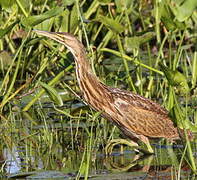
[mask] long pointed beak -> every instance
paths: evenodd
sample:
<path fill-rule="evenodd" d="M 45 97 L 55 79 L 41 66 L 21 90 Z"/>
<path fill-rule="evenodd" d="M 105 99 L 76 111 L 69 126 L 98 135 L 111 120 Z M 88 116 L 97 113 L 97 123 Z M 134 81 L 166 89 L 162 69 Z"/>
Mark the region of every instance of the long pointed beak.
<path fill-rule="evenodd" d="M 56 41 L 62 44 L 66 45 L 64 41 L 64 39 L 60 34 L 60 33 L 55 32 L 51 32 L 39 30 L 32 30 L 39 35 L 47 37 Z"/>
<path fill-rule="evenodd" d="M 57 36 L 56 35 L 56 33 L 54 32 L 45 31 L 39 30 L 35 30 L 34 28 L 33 32 L 38 33 L 36 34 L 40 35 L 51 38 L 51 39 L 55 39 L 53 37 Z"/>
<path fill-rule="evenodd" d="M 68 48 L 72 53 L 74 56 L 76 52 L 76 48 L 79 52 L 79 50 L 83 49 L 83 45 L 81 48 L 80 42 L 72 35 L 68 33 L 64 32 L 52 32 L 37 30 L 33 30 L 33 32 L 37 33 L 39 35 L 47 37 L 56 41 L 62 44 Z"/>

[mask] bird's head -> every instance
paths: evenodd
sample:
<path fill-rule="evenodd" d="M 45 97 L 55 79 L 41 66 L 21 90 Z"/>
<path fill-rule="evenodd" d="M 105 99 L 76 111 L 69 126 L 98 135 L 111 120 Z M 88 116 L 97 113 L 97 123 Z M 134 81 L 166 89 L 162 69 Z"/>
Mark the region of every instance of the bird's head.
<path fill-rule="evenodd" d="M 46 36 L 44 37 L 49 37 L 49 38 L 54 40 L 64 45 L 70 50 L 72 54 L 76 57 L 84 48 L 83 46 L 76 37 L 68 33 L 64 32 L 52 32 L 36 30 L 32 30 L 35 32 L 39 35 Z"/>

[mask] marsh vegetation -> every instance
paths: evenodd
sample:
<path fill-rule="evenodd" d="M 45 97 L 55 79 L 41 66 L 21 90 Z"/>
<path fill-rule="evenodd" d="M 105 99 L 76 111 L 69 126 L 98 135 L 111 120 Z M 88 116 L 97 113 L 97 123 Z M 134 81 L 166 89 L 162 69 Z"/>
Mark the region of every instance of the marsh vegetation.
<path fill-rule="evenodd" d="M 155 177 L 180 179 L 181 178 L 195 178 L 196 170 L 196 145 L 195 136 L 197 120 L 197 100 L 196 96 L 197 76 L 197 14 L 196 10 L 197 0 L 178 1 L 174 0 L 153 1 L 115 0 L 74 1 L 60 0 L 50 1 L 34 0 L 17 0 L 5 1 L 1 0 L 0 5 L 0 38 L 0 130 L 0 149 L 1 171 L 2 177 L 25 177 L 70 178 L 77 179 L 81 178 L 105 179 L 137 177 Z M 178 127 L 185 130 L 183 137 L 180 141 L 170 144 L 164 140 L 156 141 L 150 141 L 155 151 L 155 155 L 147 158 L 135 153 L 132 149 L 126 146 L 117 146 L 112 155 L 107 158 L 104 154 L 104 148 L 111 139 L 124 138 L 119 130 L 82 101 L 75 75 L 75 67 L 72 54 L 61 45 L 51 40 L 36 35 L 31 29 L 37 29 L 58 32 L 69 32 L 77 37 L 85 45 L 92 68 L 101 81 L 110 86 L 128 90 L 151 99 L 159 103 L 168 110 L 171 118 Z M 193 132 L 193 141 L 189 140 L 187 130 Z M 119 154 L 122 149 L 123 155 Z"/>

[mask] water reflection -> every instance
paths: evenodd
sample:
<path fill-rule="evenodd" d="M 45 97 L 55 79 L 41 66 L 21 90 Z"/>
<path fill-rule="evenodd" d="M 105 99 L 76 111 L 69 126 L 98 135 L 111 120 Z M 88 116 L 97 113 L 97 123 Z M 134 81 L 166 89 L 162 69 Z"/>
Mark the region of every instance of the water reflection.
<path fill-rule="evenodd" d="M 120 147 L 117 146 L 113 151 L 112 156 L 105 156 L 102 150 L 104 149 L 106 140 L 111 132 L 106 130 L 111 129 L 107 125 L 94 123 L 91 116 L 88 120 L 86 117 L 75 118 L 71 118 L 64 115 L 65 114 L 55 116 L 50 108 L 47 112 L 34 113 L 33 119 L 27 112 L 19 115 L 18 122 L 15 116 L 16 127 L 17 131 L 12 132 L 12 139 L 8 142 L 12 142 L 12 149 L 5 149 L 2 144 L 4 162 L 1 166 L 1 172 L 8 175 L 10 177 L 15 177 L 17 172 L 17 176 L 21 175 L 26 176 L 34 175 L 43 177 L 46 173 L 48 178 L 50 176 L 76 177 L 77 174 L 81 166 L 87 163 L 86 161 L 82 161 L 86 150 L 86 144 L 91 139 L 89 136 L 91 128 L 94 130 L 93 135 L 92 146 L 90 150 L 90 159 L 89 174 L 92 179 L 111 179 L 121 177 L 121 179 L 128 179 L 131 177 L 149 179 L 156 177 L 162 179 L 167 179 L 178 174 L 182 177 L 190 177 L 191 172 L 190 167 L 186 166 L 184 159 L 181 159 L 184 148 L 182 145 L 161 145 L 166 143 L 161 142 L 161 144 L 157 142 L 152 143 L 156 153 L 152 156 L 142 156 L 141 154 L 137 154 L 128 147 L 124 146 L 123 154 L 120 153 Z M 196 144 L 194 144 L 193 152 L 196 152 Z M 77 116 L 79 114 L 73 114 L 73 116 Z M 87 119 L 86 122 L 83 118 Z"/>
<path fill-rule="evenodd" d="M 5 170 L 7 174 L 18 173 L 21 169 L 21 159 L 19 155 L 19 153 L 16 147 L 14 147 L 10 150 L 11 149 L 4 149 L 3 154 L 3 156 L 5 160 Z"/>
<path fill-rule="evenodd" d="M 155 155 L 148 156 L 144 156 L 141 154 L 136 154 L 134 151 L 126 149 L 123 154 L 119 154 L 118 149 L 110 156 L 106 156 L 101 152 L 97 152 L 95 160 L 91 159 L 90 174 L 91 179 L 101 179 L 105 177 L 105 179 L 109 179 L 117 176 L 117 172 L 120 175 L 121 179 L 128 179 L 128 177 L 142 178 L 171 179 L 172 177 L 176 177 L 177 169 L 175 165 L 175 158 L 178 162 L 179 157 L 179 153 L 173 151 L 173 146 L 160 146 L 156 143 L 157 150 Z M 5 164 L 4 168 L 9 177 L 15 177 L 14 173 L 17 173 L 17 176 L 21 175 L 24 176 L 40 177 L 40 176 L 49 178 L 49 176 L 54 177 L 65 177 L 63 178 L 73 177 L 76 175 L 81 163 L 83 152 L 75 151 L 71 150 L 65 151 L 58 149 L 58 153 L 52 156 L 46 152 L 45 157 L 44 155 L 40 157 L 36 156 L 31 157 L 31 161 L 28 163 L 24 163 L 24 159 L 28 157 L 23 157 L 19 152 L 23 152 L 14 146 L 12 150 L 4 149 L 3 155 L 5 160 Z M 181 177 L 187 177 L 191 174 L 190 168 L 183 164 L 181 167 Z M 25 169 L 30 169 L 25 175 Z M 28 168 L 30 167 L 35 167 L 32 169 Z M 41 172 L 38 170 L 42 170 Z M 48 171 L 53 170 L 55 171 Z"/>

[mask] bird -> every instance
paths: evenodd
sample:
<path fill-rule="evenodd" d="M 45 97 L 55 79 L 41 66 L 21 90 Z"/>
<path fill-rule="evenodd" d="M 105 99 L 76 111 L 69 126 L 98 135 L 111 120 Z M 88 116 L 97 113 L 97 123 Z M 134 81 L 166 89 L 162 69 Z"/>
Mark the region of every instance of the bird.
<path fill-rule="evenodd" d="M 101 82 L 95 74 L 94 74 L 89 62 L 86 54 L 86 50 L 83 44 L 73 35 L 69 33 L 63 32 L 53 32 L 37 30 L 33 30 L 39 35 L 44 36 L 56 41 L 68 48 L 74 57 L 76 68 L 76 76 L 78 83 L 84 102 L 88 104 L 92 108 L 97 111 L 101 112 L 102 116 L 110 121 L 119 128 L 122 133 L 132 142 L 133 146 L 139 147 L 139 142 L 143 142 L 147 146 L 147 150 L 143 151 L 141 147 L 140 149 L 144 152 L 152 154 L 154 152 L 150 144 L 149 139 L 153 139 L 164 138 L 172 141 L 180 138 L 179 134 L 178 129 L 170 118 L 167 110 L 157 103 L 149 99 L 132 92 L 125 90 L 108 86 Z"/>

